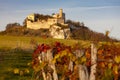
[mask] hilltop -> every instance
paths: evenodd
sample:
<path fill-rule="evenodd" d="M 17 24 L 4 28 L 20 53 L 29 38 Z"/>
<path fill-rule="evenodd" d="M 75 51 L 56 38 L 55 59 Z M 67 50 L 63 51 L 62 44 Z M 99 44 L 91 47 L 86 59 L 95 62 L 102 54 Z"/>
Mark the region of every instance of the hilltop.
<path fill-rule="evenodd" d="M 49 15 L 45 15 L 36 13 L 28 15 L 24 20 L 23 23 L 23 25 L 21 25 L 18 23 L 10 23 L 6 25 L 6 30 L 1 32 L 0 33 L 2 35 L 6 35 L 23 36 L 33 36 L 46 37 L 46 38 L 48 37 L 62 39 L 71 39 L 88 40 L 95 40 L 104 41 L 108 40 L 117 41 L 116 39 L 111 39 L 108 35 L 91 30 L 86 26 L 85 25 L 83 22 L 78 22 L 70 20 L 66 20 L 65 18 L 65 14 L 61 8 L 59 11 L 60 12 L 55 14 Z"/>

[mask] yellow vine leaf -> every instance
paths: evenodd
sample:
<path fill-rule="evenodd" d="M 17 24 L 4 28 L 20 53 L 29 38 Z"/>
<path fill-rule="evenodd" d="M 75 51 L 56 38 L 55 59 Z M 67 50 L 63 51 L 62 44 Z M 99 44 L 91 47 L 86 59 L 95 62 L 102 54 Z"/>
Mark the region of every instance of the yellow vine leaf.
<path fill-rule="evenodd" d="M 56 54 L 58 55 L 55 55 L 54 59 L 58 59 L 60 56 L 60 54 Z"/>
<path fill-rule="evenodd" d="M 115 74 L 118 74 L 118 66 L 116 64 L 114 67 L 113 65 L 113 70 Z"/>
<path fill-rule="evenodd" d="M 25 73 L 29 74 L 30 73 L 29 69 L 26 68 L 25 71 Z"/>
<path fill-rule="evenodd" d="M 76 65 L 80 63 L 79 62 L 77 59 L 75 62 Z"/>
<path fill-rule="evenodd" d="M 114 60 L 116 63 L 120 63 L 120 56 L 115 56 Z"/>
<path fill-rule="evenodd" d="M 111 69 L 113 64 L 112 63 L 108 63 L 108 68 Z"/>
<path fill-rule="evenodd" d="M 81 59 L 81 63 L 85 63 L 86 61 L 86 57 L 84 55 Z"/>
<path fill-rule="evenodd" d="M 16 68 L 13 70 L 14 74 L 19 74 L 19 70 L 20 69 Z"/>
<path fill-rule="evenodd" d="M 55 64 L 56 63 L 56 59 L 53 59 L 52 62 L 53 63 Z"/>
<path fill-rule="evenodd" d="M 68 54 L 67 51 L 68 50 L 64 50 L 63 52 L 62 50 L 60 57 L 62 57 Z"/>
<path fill-rule="evenodd" d="M 84 56 L 80 58 L 75 61 L 75 64 L 84 64 L 86 61 L 87 60 L 85 56 Z"/>
<path fill-rule="evenodd" d="M 70 56 L 70 59 L 73 61 L 77 60 L 75 59 L 77 58 L 73 55 L 74 56 Z"/>

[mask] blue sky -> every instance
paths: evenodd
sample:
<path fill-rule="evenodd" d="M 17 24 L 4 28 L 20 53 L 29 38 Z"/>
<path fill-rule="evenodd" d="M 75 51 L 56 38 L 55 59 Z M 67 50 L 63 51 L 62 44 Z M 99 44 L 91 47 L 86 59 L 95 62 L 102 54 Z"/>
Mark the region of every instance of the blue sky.
<path fill-rule="evenodd" d="M 53 13 L 57 13 L 59 9 L 59 8 L 63 8 L 63 9 L 66 14 L 66 18 L 69 19 L 76 21 L 84 22 L 86 26 L 87 26 L 91 29 L 95 31 L 105 33 L 106 30 L 109 30 L 110 32 L 110 36 L 116 38 L 120 39 L 120 0 L 0 0 L 0 30 L 4 30 L 6 25 L 9 23 L 12 23 L 17 22 L 21 24 L 22 24 L 27 15 L 33 13 L 47 14 L 51 15 Z"/>

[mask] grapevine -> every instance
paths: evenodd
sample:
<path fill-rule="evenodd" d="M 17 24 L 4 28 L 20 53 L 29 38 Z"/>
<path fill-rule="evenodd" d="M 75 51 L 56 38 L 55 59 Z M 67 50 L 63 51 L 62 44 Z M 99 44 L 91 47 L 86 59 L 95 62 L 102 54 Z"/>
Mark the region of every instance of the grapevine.
<path fill-rule="evenodd" d="M 58 42 L 54 43 L 56 44 L 51 45 L 43 44 L 39 44 L 34 51 L 33 56 L 32 65 L 34 72 L 35 77 L 33 77 L 37 80 L 45 78 L 44 77 L 53 79 L 52 75 L 56 69 L 56 73 L 58 76 L 58 80 L 64 79 L 70 79 L 75 80 L 79 79 L 79 71 L 78 73 L 79 68 L 78 66 L 82 65 L 86 67 L 88 71 L 88 75 L 90 75 L 90 69 L 93 64 L 91 64 L 91 51 L 90 47 L 85 48 L 81 48 L 74 46 L 67 46 L 62 43 Z M 98 47 L 97 54 L 97 63 L 94 63 L 97 64 L 97 68 L 96 79 L 99 80 L 118 80 L 120 77 L 120 46 L 118 46 L 113 44 L 107 45 L 109 44 L 102 44 L 102 45 Z M 55 66 L 55 68 L 51 67 L 51 64 Z M 45 77 L 42 73 L 43 71 L 46 75 Z M 50 56 L 49 54 L 53 55 L 51 56 L 53 57 L 49 58 Z"/>

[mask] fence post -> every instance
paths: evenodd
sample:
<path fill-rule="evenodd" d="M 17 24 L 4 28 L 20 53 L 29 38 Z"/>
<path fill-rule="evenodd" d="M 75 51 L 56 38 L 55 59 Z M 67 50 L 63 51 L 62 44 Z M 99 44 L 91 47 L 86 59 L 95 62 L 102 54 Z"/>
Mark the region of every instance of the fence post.
<path fill-rule="evenodd" d="M 97 49 L 95 44 L 93 42 L 91 45 L 91 69 L 90 76 L 90 80 L 96 80 L 96 72 L 97 60 Z"/>

